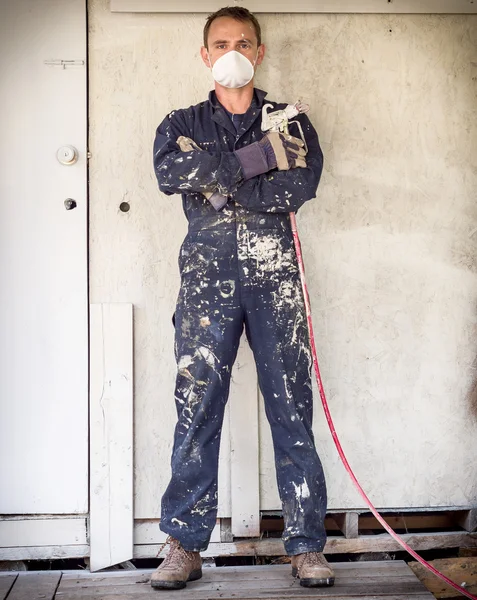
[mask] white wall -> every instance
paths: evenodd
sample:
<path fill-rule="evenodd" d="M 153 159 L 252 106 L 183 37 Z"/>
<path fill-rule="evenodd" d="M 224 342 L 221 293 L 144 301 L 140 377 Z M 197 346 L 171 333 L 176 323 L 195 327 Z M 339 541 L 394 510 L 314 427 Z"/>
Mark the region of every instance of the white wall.
<path fill-rule="evenodd" d="M 477 503 L 477 406 L 476 395 L 477 311 L 477 16 L 264 15 L 261 19 L 269 54 L 256 81 L 273 99 L 284 101 L 304 100 L 312 104 L 311 117 L 320 135 L 327 163 L 317 199 L 304 208 L 299 215 L 322 369 L 336 425 L 351 463 L 375 502 L 382 507 L 464 506 Z M 176 254 L 186 229 L 179 196 L 166 198 L 158 192 L 152 165 L 151 150 L 155 128 L 169 110 L 203 101 L 212 83 L 198 56 L 204 15 L 110 14 L 107 0 L 90 0 L 90 194 L 91 302 L 132 302 L 135 307 L 135 410 L 136 518 L 159 517 L 159 500 L 167 479 L 175 409 L 173 403 L 174 368 L 172 315 L 179 283 Z M 361 506 L 337 460 L 316 396 L 316 439 L 327 471 L 331 508 Z M 262 424 L 262 509 L 278 509 L 268 429 Z M 121 201 L 131 202 L 128 214 L 118 211 Z"/>

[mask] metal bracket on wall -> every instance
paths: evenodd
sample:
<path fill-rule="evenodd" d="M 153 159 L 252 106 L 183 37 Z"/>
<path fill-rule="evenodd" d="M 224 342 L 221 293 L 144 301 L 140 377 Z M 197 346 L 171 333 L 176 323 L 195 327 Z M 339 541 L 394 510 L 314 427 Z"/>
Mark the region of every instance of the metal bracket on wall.
<path fill-rule="evenodd" d="M 66 69 L 66 67 L 84 66 L 86 61 L 82 60 L 67 60 L 57 59 L 55 60 L 46 60 L 45 59 L 44 64 L 48 66 L 57 66 L 63 68 L 61 69 Z"/>

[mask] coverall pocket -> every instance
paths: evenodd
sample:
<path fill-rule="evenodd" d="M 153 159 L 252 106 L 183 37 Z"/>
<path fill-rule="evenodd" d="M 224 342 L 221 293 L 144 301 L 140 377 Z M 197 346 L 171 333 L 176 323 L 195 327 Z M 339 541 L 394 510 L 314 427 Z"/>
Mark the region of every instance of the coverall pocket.
<path fill-rule="evenodd" d="M 194 239 L 197 234 L 189 232 L 186 236 L 180 248 L 178 260 L 179 270 L 181 274 L 182 274 L 190 260 L 194 245 Z"/>
<path fill-rule="evenodd" d="M 217 258 L 218 252 L 223 236 L 219 230 L 215 231 L 194 231 L 188 233 L 181 247 L 179 255 L 179 267 L 181 276 L 188 273 L 196 273 L 197 275 L 208 272 L 212 262 Z"/>

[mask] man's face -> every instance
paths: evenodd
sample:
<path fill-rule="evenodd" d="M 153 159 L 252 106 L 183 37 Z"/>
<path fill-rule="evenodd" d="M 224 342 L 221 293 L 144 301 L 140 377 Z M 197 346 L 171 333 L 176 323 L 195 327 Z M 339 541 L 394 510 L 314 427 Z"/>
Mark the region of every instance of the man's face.
<path fill-rule="evenodd" d="M 211 24 L 208 37 L 208 53 L 206 48 L 201 48 L 201 54 L 205 64 L 209 67 L 213 66 L 217 59 L 228 52 L 234 50 L 242 54 L 253 64 L 259 65 L 263 61 L 265 47 L 262 45 L 258 46 L 258 41 L 253 24 L 249 22 L 241 22 L 229 17 L 220 17 Z"/>

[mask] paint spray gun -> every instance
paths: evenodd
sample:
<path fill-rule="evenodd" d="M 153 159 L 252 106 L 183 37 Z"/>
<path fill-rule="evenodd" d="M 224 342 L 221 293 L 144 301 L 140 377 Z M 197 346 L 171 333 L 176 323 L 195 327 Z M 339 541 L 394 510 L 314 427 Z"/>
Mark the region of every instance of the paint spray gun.
<path fill-rule="evenodd" d="M 263 133 L 270 131 L 279 132 L 290 136 L 289 129 L 289 125 L 296 124 L 299 130 L 306 152 L 308 151 L 306 142 L 300 122 L 292 119 L 299 114 L 305 113 L 309 111 L 310 106 L 299 101 L 292 105 L 288 105 L 285 109 L 277 110 L 273 112 L 268 112 L 268 108 L 273 108 L 273 105 L 269 104 L 265 104 L 262 109 L 262 118 L 261 129 Z"/>

